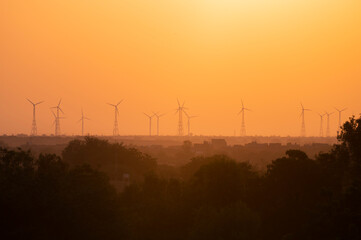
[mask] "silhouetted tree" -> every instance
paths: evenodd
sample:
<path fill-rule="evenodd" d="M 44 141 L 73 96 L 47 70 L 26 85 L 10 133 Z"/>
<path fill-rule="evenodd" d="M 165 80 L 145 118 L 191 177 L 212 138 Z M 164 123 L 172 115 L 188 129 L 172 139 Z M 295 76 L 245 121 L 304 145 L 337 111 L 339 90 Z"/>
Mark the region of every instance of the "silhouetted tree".
<path fill-rule="evenodd" d="M 220 239 L 238 240 L 259 239 L 260 221 L 259 217 L 242 202 L 238 202 L 233 204 L 218 208 L 207 205 L 201 208 L 196 212 L 193 225 L 190 231 L 189 239 L 211 239 L 222 240 Z"/>
<path fill-rule="evenodd" d="M 87 166 L 83 166 L 71 169 L 55 155 L 40 155 L 37 160 L 29 152 L 0 149 L 0 226 L 1 236 L 5 239 L 117 239 L 123 235 L 119 201 L 114 188 L 109 184 L 108 179 L 105 175 Z"/>
<path fill-rule="evenodd" d="M 218 155 L 208 158 L 209 163 L 202 166 L 199 169 L 193 176 L 190 182 L 190 188 L 192 199 L 196 204 L 202 204 L 218 206 L 223 206 L 235 203 L 241 200 L 245 201 L 250 190 L 252 181 L 257 177 L 256 173 L 252 171 L 252 169 L 250 165 L 246 163 L 237 163 L 233 160 L 223 155 Z"/>
<path fill-rule="evenodd" d="M 280 239 L 290 234 L 296 233 L 306 226 L 315 216 L 317 207 L 326 200 L 326 196 L 324 196 L 322 191 L 325 183 L 320 166 L 315 161 L 308 158 L 306 154 L 298 150 L 290 150 L 286 152 L 287 157 L 280 158 L 274 161 L 268 166 L 268 170 L 263 180 L 264 184 L 260 196 L 263 200 L 259 206 L 263 216 L 264 223 L 263 227 L 265 236 L 267 236 L 271 239 Z"/>
<path fill-rule="evenodd" d="M 181 183 L 176 180 L 172 179 L 167 180 L 161 179 L 154 175 L 148 175 L 141 184 L 134 184 L 127 188 L 121 195 L 122 201 L 123 211 L 127 220 L 127 238 L 132 239 L 185 239 L 188 227 L 190 214 L 189 209 L 186 208 L 183 199 L 183 188 Z"/>
<path fill-rule="evenodd" d="M 85 140 L 72 140 L 64 150 L 62 154 L 64 161 L 68 163 L 72 166 L 75 166 L 85 164 L 89 164 L 94 168 L 100 169 L 108 174 L 113 179 L 119 179 L 125 174 L 129 174 L 132 180 L 139 180 L 146 174 L 155 170 L 156 166 L 156 161 L 148 155 L 144 154 L 133 148 L 129 148 L 117 143 L 112 144 L 105 140 L 89 137 L 85 137 Z"/>

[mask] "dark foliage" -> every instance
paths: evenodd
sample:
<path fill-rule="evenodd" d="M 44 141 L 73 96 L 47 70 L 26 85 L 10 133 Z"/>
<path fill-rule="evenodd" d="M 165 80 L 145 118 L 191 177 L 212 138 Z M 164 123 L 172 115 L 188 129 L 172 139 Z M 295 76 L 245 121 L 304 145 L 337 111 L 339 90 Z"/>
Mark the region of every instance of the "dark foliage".
<path fill-rule="evenodd" d="M 83 166 L 71 169 L 55 155 L 40 155 L 38 159 L 34 159 L 29 152 L 0 149 L 0 224 L 2 239 L 117 239 L 122 236 L 122 225 L 119 205 L 116 192 L 109 183 L 107 176 L 87 166 Z"/>
<path fill-rule="evenodd" d="M 163 178 L 156 175 L 157 169 L 154 160 L 133 149 L 128 149 L 119 144 L 113 144 L 89 137 L 84 141 L 72 141 L 64 151 L 63 156 L 67 163 L 54 155 L 40 155 L 36 160 L 29 152 L 0 149 L 0 230 L 4 239 L 180 239 L 350 239 L 361 239 L 361 118 L 357 119 L 353 117 L 343 125 L 338 144 L 328 153 L 320 153 L 313 161 L 304 152 L 297 150 L 289 150 L 284 157 L 276 159 L 269 165 L 264 175 L 257 174 L 248 163 L 237 162 L 226 156 L 198 157 L 180 169 L 172 170 L 163 166 L 161 172 L 168 177 Z M 135 174 L 140 181 L 134 181 L 121 192 L 117 193 L 110 183 L 107 174 L 113 177 L 119 172 Z M 113 173 L 115 166 L 120 168 Z M 172 172 L 177 174 L 172 179 Z M 104 173 L 95 169 L 102 169 Z"/>
<path fill-rule="evenodd" d="M 125 174 L 129 174 L 132 178 L 132 180 L 137 181 L 141 180 L 144 175 L 155 170 L 156 166 L 156 161 L 148 155 L 144 154 L 133 148 L 129 148 L 117 143 L 112 144 L 105 140 L 89 137 L 85 137 L 85 140 L 72 140 L 63 151 L 62 155 L 64 161 L 73 166 L 88 164 L 95 168 L 105 172 L 112 179 L 120 179 Z"/>

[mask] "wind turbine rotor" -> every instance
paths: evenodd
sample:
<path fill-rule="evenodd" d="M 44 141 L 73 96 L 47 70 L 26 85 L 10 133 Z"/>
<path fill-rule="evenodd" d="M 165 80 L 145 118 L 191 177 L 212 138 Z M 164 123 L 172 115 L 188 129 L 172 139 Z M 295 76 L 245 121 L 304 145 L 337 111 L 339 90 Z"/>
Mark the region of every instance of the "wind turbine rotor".
<path fill-rule="evenodd" d="M 32 101 L 27 98 L 28 101 L 33 105 L 35 105 Z"/>
<path fill-rule="evenodd" d="M 153 117 L 143 112 L 143 114 L 150 118 Z"/>
<path fill-rule="evenodd" d="M 119 101 L 116 105 L 117 107 L 123 100 L 123 99 Z"/>

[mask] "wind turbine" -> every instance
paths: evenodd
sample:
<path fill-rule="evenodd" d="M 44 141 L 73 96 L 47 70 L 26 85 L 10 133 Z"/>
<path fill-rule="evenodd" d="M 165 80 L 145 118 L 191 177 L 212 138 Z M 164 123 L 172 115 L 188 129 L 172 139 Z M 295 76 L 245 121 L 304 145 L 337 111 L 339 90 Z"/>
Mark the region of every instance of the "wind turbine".
<path fill-rule="evenodd" d="M 190 136 L 190 119 L 197 117 L 199 116 L 190 116 L 187 114 L 188 113 L 184 111 L 185 115 L 187 116 L 188 122 L 188 136 Z"/>
<path fill-rule="evenodd" d="M 241 136 L 246 136 L 245 120 L 244 116 L 245 114 L 246 109 L 247 111 L 251 111 L 251 109 L 245 108 L 243 103 L 243 99 L 242 101 L 241 99 L 242 107 L 239 113 L 237 114 L 241 114 L 242 112 L 242 119 L 241 132 Z"/>
<path fill-rule="evenodd" d="M 113 132 L 113 136 L 119 136 L 118 121 L 118 114 L 119 116 L 118 106 L 123 100 L 122 98 L 122 100 L 117 103 L 118 104 L 114 104 L 106 103 L 109 105 L 114 107 L 114 123 Z"/>
<path fill-rule="evenodd" d="M 78 122 L 80 122 L 81 120 L 82 125 L 82 130 L 81 133 L 82 131 L 82 136 L 84 136 L 84 120 L 91 120 L 85 116 L 84 117 L 83 108 L 81 111 L 81 119 L 80 118 Z"/>
<path fill-rule="evenodd" d="M 57 116 L 52 110 L 52 113 L 54 117 L 54 121 L 52 125 L 54 126 L 55 124 L 55 134 L 57 134 L 57 126 L 59 123 L 59 119 L 64 119 L 64 117 L 57 117 Z"/>
<path fill-rule="evenodd" d="M 160 117 L 164 116 L 166 114 L 160 114 L 153 112 L 154 115 L 152 116 L 156 116 L 157 120 L 157 136 L 159 136 L 159 123 Z"/>
<path fill-rule="evenodd" d="M 300 117 L 302 117 L 302 121 L 301 132 L 301 137 L 305 137 L 306 135 L 305 121 L 304 116 L 305 111 L 312 111 L 309 109 L 304 108 L 303 104 L 301 103 L 302 110 L 301 113 Z"/>
<path fill-rule="evenodd" d="M 151 135 L 152 131 L 151 133 L 152 121 L 152 117 L 155 115 L 149 115 L 143 112 L 143 114 L 147 116 L 149 119 L 149 136 L 151 136 Z"/>
<path fill-rule="evenodd" d="M 186 108 L 184 106 L 185 102 L 184 101 L 182 105 L 181 105 L 178 99 L 177 100 L 178 104 L 178 108 L 177 108 L 175 113 L 178 113 L 179 114 L 178 127 L 178 134 L 179 136 L 183 136 L 183 117 L 182 115 Z"/>
<path fill-rule="evenodd" d="M 321 138 L 322 136 L 323 138 L 323 117 L 327 114 L 322 114 L 318 113 L 318 114 L 320 117 L 320 134 L 319 132 Z"/>
<path fill-rule="evenodd" d="M 37 131 L 36 116 L 36 106 L 44 102 L 45 101 L 37 102 L 39 103 L 34 103 L 30 100 L 27 97 L 27 99 L 33 106 L 33 116 L 32 125 L 31 134 L 32 136 L 36 136 L 37 135 Z"/>
<path fill-rule="evenodd" d="M 60 99 L 58 105 L 51 108 L 55 108 L 56 110 L 55 128 L 55 136 L 59 136 L 60 134 L 60 113 L 61 111 L 64 115 L 64 113 L 60 107 L 60 106 L 62 99 Z"/>
<path fill-rule="evenodd" d="M 336 111 L 338 111 L 339 115 L 339 129 L 341 126 L 341 113 L 346 110 L 347 110 L 347 108 L 343 108 L 345 109 L 340 110 L 335 107 Z"/>
<path fill-rule="evenodd" d="M 330 115 L 331 115 L 335 112 L 327 113 L 329 112 L 324 113 L 327 115 L 327 123 L 326 136 L 329 137 L 330 135 L 330 126 L 329 121 Z"/>

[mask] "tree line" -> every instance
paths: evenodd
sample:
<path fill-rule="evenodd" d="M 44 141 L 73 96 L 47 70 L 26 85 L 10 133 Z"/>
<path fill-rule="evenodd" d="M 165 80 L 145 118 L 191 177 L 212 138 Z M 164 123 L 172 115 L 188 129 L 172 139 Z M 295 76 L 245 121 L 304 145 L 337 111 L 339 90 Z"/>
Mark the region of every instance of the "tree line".
<path fill-rule="evenodd" d="M 276 159 L 269 164 L 265 173 L 257 172 L 248 162 L 237 162 L 225 155 L 193 158 L 190 163 L 178 168 L 160 168 L 155 159 L 132 148 L 93 138 L 72 141 L 63 152 L 62 157 L 49 154 L 42 154 L 35 156 L 29 151 L 0 149 L 0 235 L 5 239 L 262 239 L 361 239 L 361 209 L 361 118 L 352 118 L 342 126 L 342 131 L 338 137 L 339 141 L 330 152 L 318 154 L 313 160 L 300 150 L 288 150 L 284 157 Z M 112 181 L 123 181 L 125 175 L 130 177 L 129 183 L 120 191 L 116 190 Z"/>

